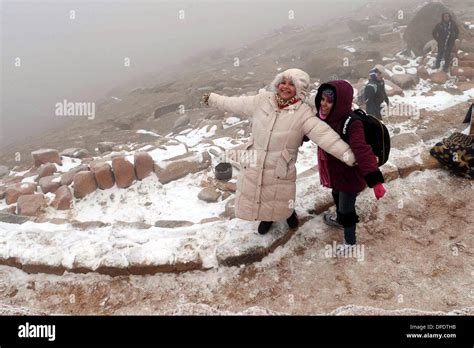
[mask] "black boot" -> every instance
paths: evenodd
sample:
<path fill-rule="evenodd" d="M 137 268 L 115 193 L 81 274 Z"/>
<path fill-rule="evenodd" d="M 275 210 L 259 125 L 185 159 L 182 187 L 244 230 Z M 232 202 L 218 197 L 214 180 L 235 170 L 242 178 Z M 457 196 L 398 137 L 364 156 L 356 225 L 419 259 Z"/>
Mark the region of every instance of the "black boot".
<path fill-rule="evenodd" d="M 271 227 L 273 223 L 272 221 L 261 221 L 258 227 L 258 233 L 263 235 L 267 233 Z"/>
<path fill-rule="evenodd" d="M 298 227 L 299 223 L 297 216 L 295 211 L 293 211 L 292 215 L 286 220 L 288 225 L 291 228 L 289 229 L 294 229 Z"/>

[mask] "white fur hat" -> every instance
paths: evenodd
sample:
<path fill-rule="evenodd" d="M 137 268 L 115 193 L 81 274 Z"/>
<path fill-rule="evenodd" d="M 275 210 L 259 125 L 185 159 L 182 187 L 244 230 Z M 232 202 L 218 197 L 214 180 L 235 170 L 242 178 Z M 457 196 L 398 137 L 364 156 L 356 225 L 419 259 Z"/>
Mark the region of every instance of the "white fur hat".
<path fill-rule="evenodd" d="M 293 83 L 296 88 L 296 94 L 303 102 L 307 98 L 309 91 L 308 92 L 310 81 L 310 77 L 307 73 L 300 69 L 293 68 L 277 74 L 275 78 L 271 84 L 272 91 L 278 91 L 278 86 L 282 81 L 284 77 L 291 79 Z"/>

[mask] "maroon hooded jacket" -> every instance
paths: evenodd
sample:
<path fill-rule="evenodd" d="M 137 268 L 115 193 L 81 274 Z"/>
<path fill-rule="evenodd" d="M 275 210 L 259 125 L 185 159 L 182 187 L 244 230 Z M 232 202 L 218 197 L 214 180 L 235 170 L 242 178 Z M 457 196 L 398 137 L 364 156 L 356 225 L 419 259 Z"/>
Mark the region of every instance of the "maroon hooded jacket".
<path fill-rule="evenodd" d="M 374 187 L 377 183 L 383 183 L 384 179 L 382 174 L 378 168 L 376 158 L 372 150 L 371 146 L 366 143 L 363 124 L 361 120 L 355 120 L 351 124 L 348 130 L 349 138 L 349 144 L 356 158 L 357 165 L 353 167 L 348 166 L 331 155 L 326 152 L 328 171 L 332 188 L 338 191 L 358 193 L 364 190 L 367 184 L 370 188 Z M 352 110 L 353 90 L 351 84 L 343 80 L 336 80 L 321 85 L 318 90 L 315 100 L 315 104 L 319 115 L 323 91 L 329 88 L 335 93 L 335 100 L 330 113 L 324 121 L 328 124 L 342 137 L 342 129 L 345 121 Z"/>

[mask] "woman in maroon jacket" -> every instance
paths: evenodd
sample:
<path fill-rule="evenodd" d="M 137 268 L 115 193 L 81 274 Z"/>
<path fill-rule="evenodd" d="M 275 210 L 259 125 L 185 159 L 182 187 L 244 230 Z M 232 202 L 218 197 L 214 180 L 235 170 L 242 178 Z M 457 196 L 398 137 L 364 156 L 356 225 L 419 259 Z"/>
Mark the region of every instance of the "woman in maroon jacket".
<path fill-rule="evenodd" d="M 344 247 L 356 244 L 356 225 L 359 221 L 355 208 L 357 194 L 365 189 L 366 185 L 373 189 L 377 199 L 383 198 L 385 191 L 383 184 L 384 178 L 378 167 L 376 157 L 373 152 L 371 146 L 366 143 L 363 124 L 361 120 L 354 120 L 348 129 L 349 145 L 354 153 L 358 165 L 353 167 L 348 166 L 318 147 L 318 162 L 321 184 L 326 187 L 332 188 L 332 193 L 337 209 L 337 215 L 325 214 L 324 221 L 329 225 L 344 228 Z M 344 123 L 352 110 L 353 88 L 346 80 L 336 80 L 320 85 L 315 100 L 318 117 L 327 123 L 342 137 Z"/>

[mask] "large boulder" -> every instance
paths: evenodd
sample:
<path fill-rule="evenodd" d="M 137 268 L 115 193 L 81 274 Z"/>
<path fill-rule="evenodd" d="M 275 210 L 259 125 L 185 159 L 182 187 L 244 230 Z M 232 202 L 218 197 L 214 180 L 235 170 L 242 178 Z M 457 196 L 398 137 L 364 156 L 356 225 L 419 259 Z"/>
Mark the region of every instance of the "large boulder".
<path fill-rule="evenodd" d="M 61 178 L 60 184 L 63 185 L 69 186 L 73 181 L 74 177 L 78 172 L 83 171 L 88 171 L 90 167 L 84 164 L 81 164 L 71 169 L 67 172 L 62 175 Z"/>
<path fill-rule="evenodd" d="M 75 174 L 74 179 L 74 197 L 79 198 L 83 198 L 88 194 L 94 192 L 97 188 L 97 183 L 94 174 L 90 171 L 82 171 Z"/>
<path fill-rule="evenodd" d="M 146 152 L 138 152 L 134 154 L 134 164 L 136 176 L 138 180 L 142 180 L 143 179 L 152 173 L 153 173 L 154 169 L 154 162 L 151 156 Z"/>
<path fill-rule="evenodd" d="M 18 198 L 17 207 L 17 212 L 19 215 L 30 216 L 36 216 L 43 208 L 47 206 L 47 203 L 43 195 L 44 194 L 27 194 L 29 195 L 24 195 Z"/>
<path fill-rule="evenodd" d="M 53 193 L 61 186 L 60 181 L 60 177 L 48 176 L 44 177 L 39 180 L 39 185 L 43 193 L 45 194 L 50 192 Z"/>
<path fill-rule="evenodd" d="M 154 168 L 159 180 L 163 184 L 165 184 L 183 177 L 191 173 L 195 173 L 208 168 L 211 164 L 211 157 L 207 151 L 201 153 L 191 152 L 157 163 Z"/>
<path fill-rule="evenodd" d="M 408 48 L 412 50 L 417 56 L 423 55 L 423 50 L 426 44 L 433 39 L 432 36 L 432 32 L 437 23 L 441 22 L 441 17 L 444 12 L 449 12 L 453 18 L 457 23 L 461 31 L 462 26 L 457 20 L 455 15 L 443 4 L 439 2 L 433 2 L 427 4 L 421 8 L 411 21 L 405 31 L 404 38 Z"/>
<path fill-rule="evenodd" d="M 60 210 L 67 210 L 71 208 L 71 205 L 73 197 L 71 192 L 68 186 L 64 185 L 57 189 L 55 193 L 55 197 L 52 202 L 51 204 L 55 209 Z"/>
<path fill-rule="evenodd" d="M 408 89 L 416 85 L 416 80 L 412 75 L 408 74 L 395 74 L 391 77 L 391 81 L 402 89 Z"/>
<path fill-rule="evenodd" d="M 40 149 L 35 151 L 34 150 L 31 154 L 34 162 L 34 167 L 38 167 L 42 164 L 48 163 L 48 162 L 52 163 L 56 163 L 60 165 L 62 164 L 58 151 L 53 149 Z"/>
<path fill-rule="evenodd" d="M 385 83 L 385 87 L 387 95 L 387 96 L 391 97 L 396 95 L 403 96 L 404 94 L 403 90 L 397 85 L 392 82 L 388 80 L 386 80 Z"/>
<path fill-rule="evenodd" d="M 111 166 L 107 163 L 98 163 L 91 166 L 91 169 L 95 176 L 97 183 L 98 187 L 102 190 L 112 188 L 115 182 L 115 181 Z"/>
<path fill-rule="evenodd" d="M 112 167 L 116 183 L 118 188 L 126 188 L 131 186 L 136 177 L 135 178 L 135 173 L 133 164 L 124 157 L 120 156 L 112 159 Z"/>
<path fill-rule="evenodd" d="M 33 194 L 36 190 L 37 185 L 34 183 L 16 183 L 16 184 L 8 186 L 5 192 L 5 197 L 6 203 L 7 205 L 11 204 L 16 203 L 19 197 L 25 195 Z"/>

